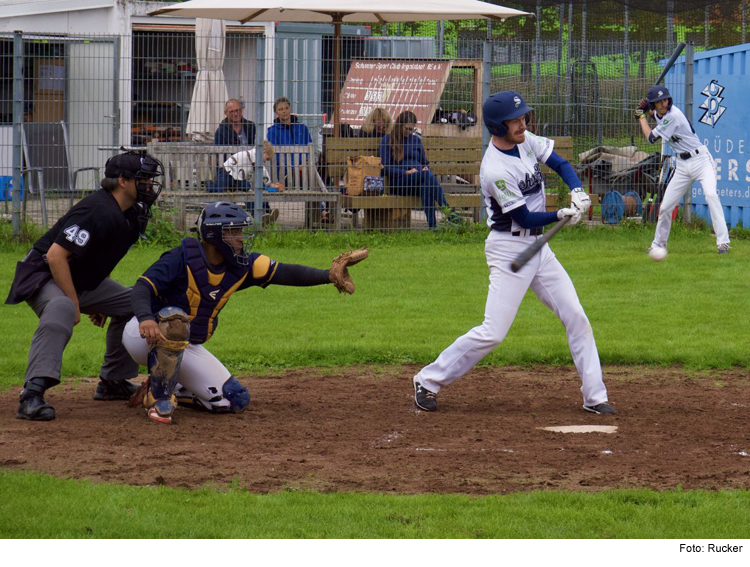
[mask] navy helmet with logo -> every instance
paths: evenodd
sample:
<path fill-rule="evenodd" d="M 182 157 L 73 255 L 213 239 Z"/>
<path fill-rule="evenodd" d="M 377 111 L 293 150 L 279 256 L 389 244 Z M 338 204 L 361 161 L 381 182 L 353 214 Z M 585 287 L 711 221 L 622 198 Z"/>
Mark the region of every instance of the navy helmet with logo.
<path fill-rule="evenodd" d="M 504 122 L 515 119 L 528 114 L 535 109 L 528 106 L 521 95 L 517 92 L 513 91 L 501 91 L 490 96 L 483 104 L 483 121 L 489 132 L 493 135 L 502 137 L 506 134 L 508 130 Z"/>
<path fill-rule="evenodd" d="M 656 85 L 651 87 L 647 93 L 646 98 L 647 101 L 652 104 L 660 100 L 669 99 L 669 103 L 668 108 L 671 108 L 673 102 L 672 97 L 667 87 L 660 85 Z"/>
<path fill-rule="evenodd" d="M 200 239 L 213 245 L 231 265 L 247 266 L 249 262 L 249 248 L 245 245 L 255 237 L 250 231 L 252 225 L 251 220 L 246 211 L 236 204 L 222 201 L 208 204 L 201 212 L 196 223 Z M 242 229 L 242 248 L 238 250 L 228 242 L 225 232 L 230 229 L 238 229 Z"/>

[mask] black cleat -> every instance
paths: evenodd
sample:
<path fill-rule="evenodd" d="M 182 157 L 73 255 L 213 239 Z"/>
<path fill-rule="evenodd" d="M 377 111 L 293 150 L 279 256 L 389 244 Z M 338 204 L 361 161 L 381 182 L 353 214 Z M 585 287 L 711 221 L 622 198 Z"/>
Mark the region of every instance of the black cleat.
<path fill-rule="evenodd" d="M 34 421 L 50 421 L 55 419 L 55 410 L 50 404 L 46 403 L 42 396 L 36 393 L 28 393 L 24 391 L 16 416 L 18 419 L 22 419 Z"/>
<path fill-rule="evenodd" d="M 419 409 L 426 411 L 437 411 L 437 394 L 430 391 L 423 387 L 415 375 L 413 380 L 415 395 L 414 397 L 415 403 Z"/>
<path fill-rule="evenodd" d="M 100 381 L 97 386 L 93 399 L 101 401 L 129 400 L 139 387 L 128 380 L 106 380 L 100 377 Z"/>
<path fill-rule="evenodd" d="M 729 243 L 725 243 L 717 246 L 718 254 L 728 254 L 729 252 L 730 247 Z"/>
<path fill-rule="evenodd" d="M 589 412 L 601 415 L 606 414 L 616 414 L 615 410 L 608 402 L 604 402 L 591 406 L 583 405 L 583 409 Z"/>

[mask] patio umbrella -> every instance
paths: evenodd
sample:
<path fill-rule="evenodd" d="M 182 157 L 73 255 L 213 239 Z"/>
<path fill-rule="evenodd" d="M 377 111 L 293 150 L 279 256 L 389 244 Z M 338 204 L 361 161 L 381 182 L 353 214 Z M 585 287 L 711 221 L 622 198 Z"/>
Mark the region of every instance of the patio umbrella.
<path fill-rule="evenodd" d="M 223 20 L 215 19 L 197 18 L 195 35 L 198 70 L 192 95 L 190 111 L 186 127 L 186 132 L 195 142 L 212 142 L 215 131 L 224 116 L 224 105 L 228 98 L 228 94 L 223 69 L 225 50 L 226 24 Z"/>
<path fill-rule="evenodd" d="M 148 13 L 151 15 L 167 14 L 185 17 L 208 17 L 239 21 L 243 23 L 250 21 L 317 22 L 334 23 L 334 124 L 339 124 L 341 23 L 376 23 L 476 19 L 492 19 L 501 21 L 509 17 L 533 14 L 477 0 L 384 0 L 375 1 L 369 0 L 190 0 Z M 333 132 L 339 133 L 337 126 Z"/>

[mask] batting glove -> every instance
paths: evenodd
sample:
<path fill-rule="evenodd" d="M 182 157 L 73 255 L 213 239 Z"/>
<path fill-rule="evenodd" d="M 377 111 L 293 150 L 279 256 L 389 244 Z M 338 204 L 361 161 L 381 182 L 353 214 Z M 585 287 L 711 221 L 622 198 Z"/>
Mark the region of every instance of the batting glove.
<path fill-rule="evenodd" d="M 561 220 L 566 217 L 570 217 L 570 220 L 568 222 L 569 225 L 575 225 L 581 220 L 582 216 L 581 211 L 580 211 L 573 207 L 567 207 L 569 208 L 564 208 L 557 211 L 557 216 L 559 220 Z"/>
<path fill-rule="evenodd" d="M 571 200 L 572 206 L 578 210 L 582 214 L 588 211 L 591 205 L 591 201 L 589 195 L 580 187 L 571 189 Z"/>

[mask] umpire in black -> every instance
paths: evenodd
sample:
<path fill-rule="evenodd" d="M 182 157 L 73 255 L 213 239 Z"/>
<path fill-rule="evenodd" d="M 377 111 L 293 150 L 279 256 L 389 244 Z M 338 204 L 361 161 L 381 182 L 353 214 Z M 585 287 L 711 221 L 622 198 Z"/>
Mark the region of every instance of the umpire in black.
<path fill-rule="evenodd" d="M 15 304 L 26 301 L 39 318 L 39 325 L 32 339 L 17 418 L 38 421 L 49 421 L 55 418 L 54 408 L 44 400 L 45 390 L 60 383 L 63 352 L 83 312 L 97 326 L 104 327 L 107 317 L 111 318 L 106 335 L 106 349 L 94 400 L 127 400 L 137 387 L 127 379 L 137 376 L 138 367 L 123 346 L 121 341 L 124 325 L 133 317 L 129 289 L 108 276 L 143 232 L 150 214 L 150 208 L 159 195 L 162 185 L 154 180 L 163 174 L 163 167 L 159 161 L 145 154 L 128 152 L 110 158 L 106 164 L 102 188 L 78 202 L 43 236 L 35 242 L 32 249 L 17 266 L 14 280 L 6 304 Z"/>

